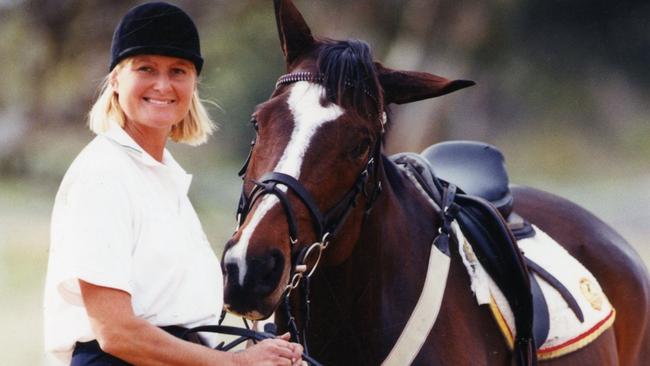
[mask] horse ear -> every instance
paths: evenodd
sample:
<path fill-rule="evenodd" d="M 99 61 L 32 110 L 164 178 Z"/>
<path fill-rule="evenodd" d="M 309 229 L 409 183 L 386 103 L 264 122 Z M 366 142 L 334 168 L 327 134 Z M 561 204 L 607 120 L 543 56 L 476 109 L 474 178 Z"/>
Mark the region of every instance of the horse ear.
<path fill-rule="evenodd" d="M 303 17 L 291 0 L 274 0 L 275 14 L 279 36 L 287 67 L 288 67 L 301 55 L 309 50 L 315 42 L 310 29 Z"/>
<path fill-rule="evenodd" d="M 385 104 L 395 103 L 398 104 L 403 104 L 440 96 L 453 92 L 460 89 L 475 85 L 475 82 L 467 80 L 449 80 L 445 78 L 424 72 L 404 71 L 393 70 L 385 67 L 379 63 L 375 62 L 379 80 L 384 92 L 384 96 Z"/>

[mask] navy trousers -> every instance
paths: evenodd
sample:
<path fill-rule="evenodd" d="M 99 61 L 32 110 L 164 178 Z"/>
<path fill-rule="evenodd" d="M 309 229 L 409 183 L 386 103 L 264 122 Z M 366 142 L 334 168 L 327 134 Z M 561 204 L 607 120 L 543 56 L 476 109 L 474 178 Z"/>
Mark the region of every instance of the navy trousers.
<path fill-rule="evenodd" d="M 76 343 L 70 366 L 131 366 L 129 363 L 102 351 L 97 341 L 94 340 L 89 342 L 78 342 Z M 179 338 L 183 338 L 186 328 L 175 326 L 161 327 L 160 328 Z M 196 343 L 201 343 L 199 337 L 194 333 L 189 336 L 183 339 Z"/>

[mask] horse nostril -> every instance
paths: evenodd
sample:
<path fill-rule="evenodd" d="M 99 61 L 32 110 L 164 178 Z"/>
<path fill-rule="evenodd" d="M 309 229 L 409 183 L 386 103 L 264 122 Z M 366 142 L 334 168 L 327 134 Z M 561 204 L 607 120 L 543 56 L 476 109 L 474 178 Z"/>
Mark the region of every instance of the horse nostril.
<path fill-rule="evenodd" d="M 265 268 L 266 274 L 264 278 L 262 278 L 263 281 L 268 280 L 275 272 L 278 266 L 279 260 L 277 256 L 273 254 L 271 254 L 265 264 Z"/>
<path fill-rule="evenodd" d="M 262 296 L 267 295 L 275 290 L 282 275 L 284 264 L 284 258 L 281 252 L 277 250 L 272 250 L 265 256 L 253 258 L 250 259 L 250 273 L 247 277 L 247 281 L 251 281 L 250 285 L 255 293 Z"/>
<path fill-rule="evenodd" d="M 228 277 L 234 279 L 238 278 L 239 270 L 238 266 L 234 263 L 230 263 L 223 266 L 223 271 L 224 277 Z"/>

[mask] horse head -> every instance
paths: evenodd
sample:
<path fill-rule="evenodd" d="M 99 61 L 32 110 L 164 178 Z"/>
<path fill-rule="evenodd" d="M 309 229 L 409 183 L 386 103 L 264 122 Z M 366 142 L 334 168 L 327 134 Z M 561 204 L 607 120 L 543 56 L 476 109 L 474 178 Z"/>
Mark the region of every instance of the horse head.
<path fill-rule="evenodd" d="M 402 104 L 439 96 L 474 84 L 470 81 L 458 80 L 453 81 L 427 73 L 393 70 L 374 60 L 369 46 L 365 42 L 354 40 L 341 41 L 315 38 L 307 24 L 291 0 L 274 0 L 278 32 L 288 73 L 280 78 L 270 98 L 256 107 L 251 120 L 257 136 L 245 168 L 242 198 L 239 211 L 239 227 L 226 246 L 223 258 L 225 277 L 225 303 L 228 310 L 255 320 L 268 317 L 275 309 L 284 295 L 294 287 L 301 277 L 309 275 L 318 266 L 340 263 L 349 256 L 360 234 L 363 218 L 381 192 L 381 143 L 386 121 L 386 107 L 392 103 Z"/>

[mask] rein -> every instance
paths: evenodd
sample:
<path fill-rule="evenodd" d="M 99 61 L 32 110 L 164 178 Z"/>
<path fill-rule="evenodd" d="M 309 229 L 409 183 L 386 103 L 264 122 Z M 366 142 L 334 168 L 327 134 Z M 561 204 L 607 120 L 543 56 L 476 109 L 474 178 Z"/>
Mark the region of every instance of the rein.
<path fill-rule="evenodd" d="M 255 186 L 248 196 L 245 192 L 243 185 L 237 212 L 238 226 L 242 225 L 251 209 L 260 198 L 269 194 L 276 196 L 280 202 L 287 220 L 292 261 L 289 281 L 285 288 L 284 303 L 289 327 L 293 340 L 303 344 L 304 354 L 308 355 L 307 343 L 305 339 L 309 321 L 309 280 L 317 268 L 323 252 L 335 238 L 337 234 L 351 213 L 356 208 L 359 195 L 363 194 L 366 198 L 365 217 L 369 214 L 382 189 L 377 172 L 378 163 L 380 156 L 381 139 L 379 135 L 369 153 L 367 162 L 348 191 L 343 195 L 331 209 L 324 213 L 318 207 L 313 197 L 295 177 L 279 172 L 268 172 L 258 180 L 250 180 Z M 294 209 L 288 198 L 289 191 L 293 192 L 307 209 L 311 217 L 314 230 L 318 241 L 295 252 L 299 237 Z M 283 85 L 304 81 L 322 84 L 325 78 L 321 75 L 308 72 L 298 72 L 281 76 L 276 83 L 276 89 Z M 289 298 L 291 293 L 302 283 L 302 299 L 303 327 L 301 336 L 291 309 Z M 256 140 L 253 139 L 248 157 L 238 175 L 244 180 Z M 382 113 L 381 124 L 381 133 L 385 131 L 386 117 Z M 371 175 L 376 179 L 372 184 L 372 192 L 367 189 Z M 363 92 L 371 98 L 377 100 L 375 96 L 364 88 Z M 284 191 L 280 186 L 286 187 Z"/>
<path fill-rule="evenodd" d="M 267 324 L 262 333 L 248 328 L 241 328 L 230 326 L 220 325 L 208 325 L 195 327 L 187 330 L 182 334 L 182 338 L 184 338 L 188 335 L 193 333 L 206 332 L 237 336 L 239 337 L 228 343 L 222 342 L 214 348 L 217 350 L 226 352 L 231 350 L 237 346 L 249 340 L 255 342 L 267 339 L 272 339 L 277 337 L 277 330 L 274 324 Z M 303 360 L 314 366 L 321 366 L 321 364 L 307 354 L 302 355 Z"/>

